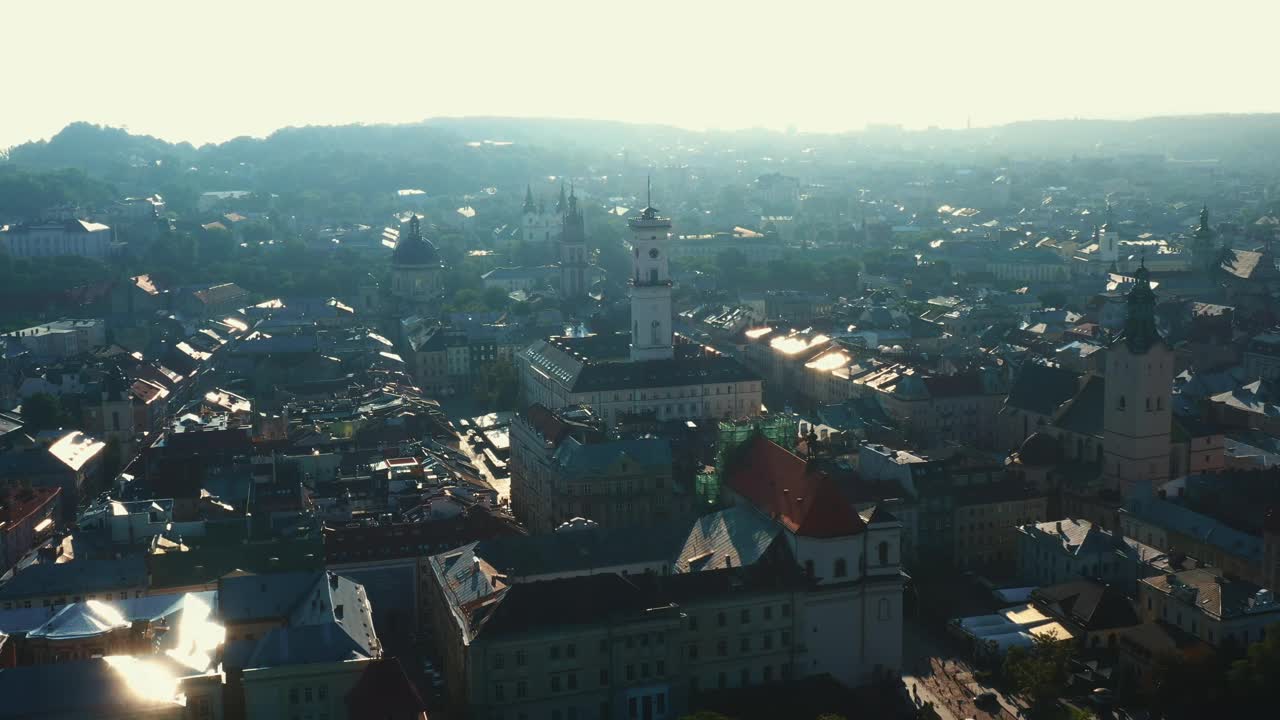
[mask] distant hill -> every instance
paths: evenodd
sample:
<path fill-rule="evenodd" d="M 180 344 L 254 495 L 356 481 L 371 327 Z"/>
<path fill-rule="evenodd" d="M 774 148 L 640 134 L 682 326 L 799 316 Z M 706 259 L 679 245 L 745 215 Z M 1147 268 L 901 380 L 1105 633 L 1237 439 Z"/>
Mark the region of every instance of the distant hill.
<path fill-rule="evenodd" d="M 677 147 L 698 147 L 706 164 L 719 163 L 730 177 L 734 158 L 768 156 L 809 161 L 817 155 L 801 157 L 801 151 L 815 146 L 834 169 L 852 160 L 898 157 L 911 160 L 969 163 L 1021 158 L 1060 158 L 1142 154 L 1186 160 L 1214 160 L 1242 166 L 1272 167 L 1280 158 L 1280 114 L 1157 117 L 1131 121 L 1076 119 L 1020 122 L 992 128 L 912 131 L 883 130 L 834 134 L 790 134 L 767 130 L 700 132 L 667 126 L 575 119 L 480 117 L 438 118 L 412 124 L 290 127 L 263 138 L 244 137 L 199 147 L 84 123 L 72 123 L 48 141 L 26 143 L 9 149 L 5 166 L 44 170 L 76 168 L 127 193 L 168 189 L 179 206 L 203 190 L 240 188 L 273 192 L 372 197 L 404 186 L 426 186 L 433 195 L 475 192 L 488 185 L 522 185 L 530 178 L 545 174 L 615 172 L 624 156 L 630 167 L 690 162 Z M 513 145 L 491 145 L 484 141 L 506 141 Z"/>

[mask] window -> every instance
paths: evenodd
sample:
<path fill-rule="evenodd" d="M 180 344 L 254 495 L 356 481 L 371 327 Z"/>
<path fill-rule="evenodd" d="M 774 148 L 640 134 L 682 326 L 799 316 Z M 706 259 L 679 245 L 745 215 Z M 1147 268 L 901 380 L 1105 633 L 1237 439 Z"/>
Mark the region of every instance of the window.
<path fill-rule="evenodd" d="M 516 684 L 516 698 L 525 698 L 527 695 L 527 682 L 524 680 L 519 680 Z"/>
<path fill-rule="evenodd" d="M 553 675 L 550 679 L 550 688 L 551 692 L 556 693 L 560 692 L 561 686 L 561 681 L 559 676 Z"/>
<path fill-rule="evenodd" d="M 750 638 L 745 636 L 740 639 L 740 651 L 745 653 L 746 652 L 750 652 L 751 647 Z"/>
<path fill-rule="evenodd" d="M 767 665 L 763 667 L 762 676 L 762 680 L 765 682 L 771 682 L 773 678 L 773 669 L 771 665 Z"/>
<path fill-rule="evenodd" d="M 722 657 L 727 656 L 727 641 L 723 639 L 717 640 L 717 656 Z"/>
<path fill-rule="evenodd" d="M 781 646 L 785 647 L 790 646 L 791 642 L 791 636 L 790 631 L 784 630 L 780 632 L 780 642 Z"/>
<path fill-rule="evenodd" d="M 773 637 L 771 633 L 765 633 L 762 638 L 762 647 L 764 650 L 768 650 L 772 649 L 773 643 Z"/>
<path fill-rule="evenodd" d="M 688 618 L 688 626 L 690 631 L 696 631 L 698 628 L 698 621 L 696 616 L 690 615 Z"/>
<path fill-rule="evenodd" d="M 317 699 L 322 702 L 327 700 L 327 685 L 322 684 L 317 687 Z"/>
<path fill-rule="evenodd" d="M 1123 412 L 1126 408 L 1126 401 L 1123 395 L 1119 397 L 1118 402 L 1117 409 Z"/>
<path fill-rule="evenodd" d="M 717 623 L 719 627 L 725 627 L 727 623 L 727 619 L 726 614 L 722 611 L 717 614 Z"/>
<path fill-rule="evenodd" d="M 655 675 L 661 676 L 665 675 L 665 660 L 657 660 L 655 664 Z"/>
<path fill-rule="evenodd" d="M 698 659 L 698 648 L 696 644 L 690 644 L 687 649 L 687 656 L 691 659 Z"/>
<path fill-rule="evenodd" d="M 504 701 L 504 687 L 502 683 L 497 683 L 494 687 L 494 696 L 495 700 L 500 701 Z"/>
<path fill-rule="evenodd" d="M 289 702 L 291 705 L 295 705 L 299 703 L 299 694 L 298 689 L 295 687 L 289 689 Z"/>
<path fill-rule="evenodd" d="M 602 654 L 607 654 L 609 651 L 609 642 L 607 638 L 600 640 L 599 645 L 599 652 Z"/>
<path fill-rule="evenodd" d="M 515 652 L 516 664 L 518 666 L 526 666 L 526 656 L 524 650 L 519 650 Z"/>
<path fill-rule="evenodd" d="M 880 566 L 885 566 L 889 564 L 889 546 L 887 542 L 881 541 L 878 546 L 878 560 Z"/>
<path fill-rule="evenodd" d="M 493 669 L 500 670 L 504 668 L 504 655 L 501 653 L 495 653 L 493 660 Z"/>
<path fill-rule="evenodd" d="M 568 643 L 565 648 L 565 653 L 566 657 L 571 659 L 576 657 L 576 645 L 572 643 Z"/>
<path fill-rule="evenodd" d="M 845 577 L 847 574 L 847 564 L 845 558 L 839 558 L 835 560 L 833 572 L 834 577 Z"/>
<path fill-rule="evenodd" d="M 740 624 L 750 624 L 750 619 L 751 613 L 749 608 L 745 608 L 740 611 Z"/>
<path fill-rule="evenodd" d="M 766 621 L 772 619 L 772 610 L 773 610 L 772 606 L 765 606 L 763 609 L 763 617 Z"/>
<path fill-rule="evenodd" d="M 551 660 L 554 661 L 559 659 L 559 655 L 560 649 L 558 645 L 552 645 L 549 650 L 549 655 Z"/>
<path fill-rule="evenodd" d="M 783 617 L 789 617 L 791 614 L 791 607 L 789 603 L 783 603 L 781 606 L 781 613 Z"/>
<path fill-rule="evenodd" d="M 625 666 L 625 674 L 627 681 L 632 681 L 635 677 L 634 666 L 630 664 Z"/>

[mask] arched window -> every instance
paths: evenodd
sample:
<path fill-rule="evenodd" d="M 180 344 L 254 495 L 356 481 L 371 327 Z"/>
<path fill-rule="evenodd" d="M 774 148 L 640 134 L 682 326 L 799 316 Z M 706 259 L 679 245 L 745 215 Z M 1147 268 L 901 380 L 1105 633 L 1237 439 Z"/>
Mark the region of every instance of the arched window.
<path fill-rule="evenodd" d="M 884 566 L 889 564 L 889 544 L 883 541 L 878 544 L 878 553 L 879 565 Z"/>
<path fill-rule="evenodd" d="M 1126 409 L 1126 401 L 1123 395 L 1119 397 L 1118 404 L 1118 409 L 1122 411 Z"/>
<path fill-rule="evenodd" d="M 1156 397 L 1156 411 L 1163 411 L 1163 397 Z"/>
<path fill-rule="evenodd" d="M 834 563 L 834 577 L 843 577 L 847 576 L 847 564 L 845 558 L 837 558 Z"/>

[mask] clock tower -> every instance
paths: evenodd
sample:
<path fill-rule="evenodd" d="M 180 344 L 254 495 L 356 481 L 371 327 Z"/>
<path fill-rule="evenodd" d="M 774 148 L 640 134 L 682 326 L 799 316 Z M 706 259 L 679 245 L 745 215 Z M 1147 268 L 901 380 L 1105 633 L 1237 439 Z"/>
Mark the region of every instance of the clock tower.
<path fill-rule="evenodd" d="M 673 358 L 672 308 L 671 295 L 672 289 L 667 256 L 667 245 L 671 228 L 670 220 L 659 215 L 657 209 L 652 206 L 650 185 L 647 205 L 638 216 L 630 218 L 628 222 L 632 234 L 633 272 L 631 280 L 631 316 L 633 325 L 631 335 L 630 354 L 632 361 L 661 360 Z"/>

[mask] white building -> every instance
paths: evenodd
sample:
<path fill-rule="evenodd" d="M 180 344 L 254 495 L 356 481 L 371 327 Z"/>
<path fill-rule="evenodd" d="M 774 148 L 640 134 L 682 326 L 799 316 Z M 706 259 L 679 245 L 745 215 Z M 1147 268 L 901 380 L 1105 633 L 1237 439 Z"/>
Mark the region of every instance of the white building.
<path fill-rule="evenodd" d="M 85 353 L 106 344 L 105 323 L 102 319 L 62 319 L 16 331 L 12 335 L 36 357 L 47 359 L 65 358 Z"/>
<path fill-rule="evenodd" d="M 522 401 L 527 405 L 538 403 L 554 410 L 570 405 L 589 404 L 610 424 L 616 424 L 625 413 L 651 413 L 660 419 L 750 417 L 761 413 L 762 380 L 735 359 L 694 343 L 675 344 L 672 330 L 671 283 L 666 260 L 666 243 L 671 223 L 650 206 L 630 221 L 633 234 L 632 323 L 631 333 L 577 337 L 555 337 L 535 342 L 517 356 L 521 369 Z"/>
<path fill-rule="evenodd" d="M 105 259 L 111 254 L 112 234 L 110 226 L 85 220 L 63 221 L 0 227 L 0 247 L 12 257 L 41 257 L 76 256 L 100 259 Z"/>
<path fill-rule="evenodd" d="M 566 200 L 563 187 L 561 187 L 560 197 L 553 211 L 549 211 L 544 202 L 535 202 L 531 187 L 527 187 L 525 200 L 522 209 L 521 239 L 527 244 L 549 244 L 560 235 Z"/>

